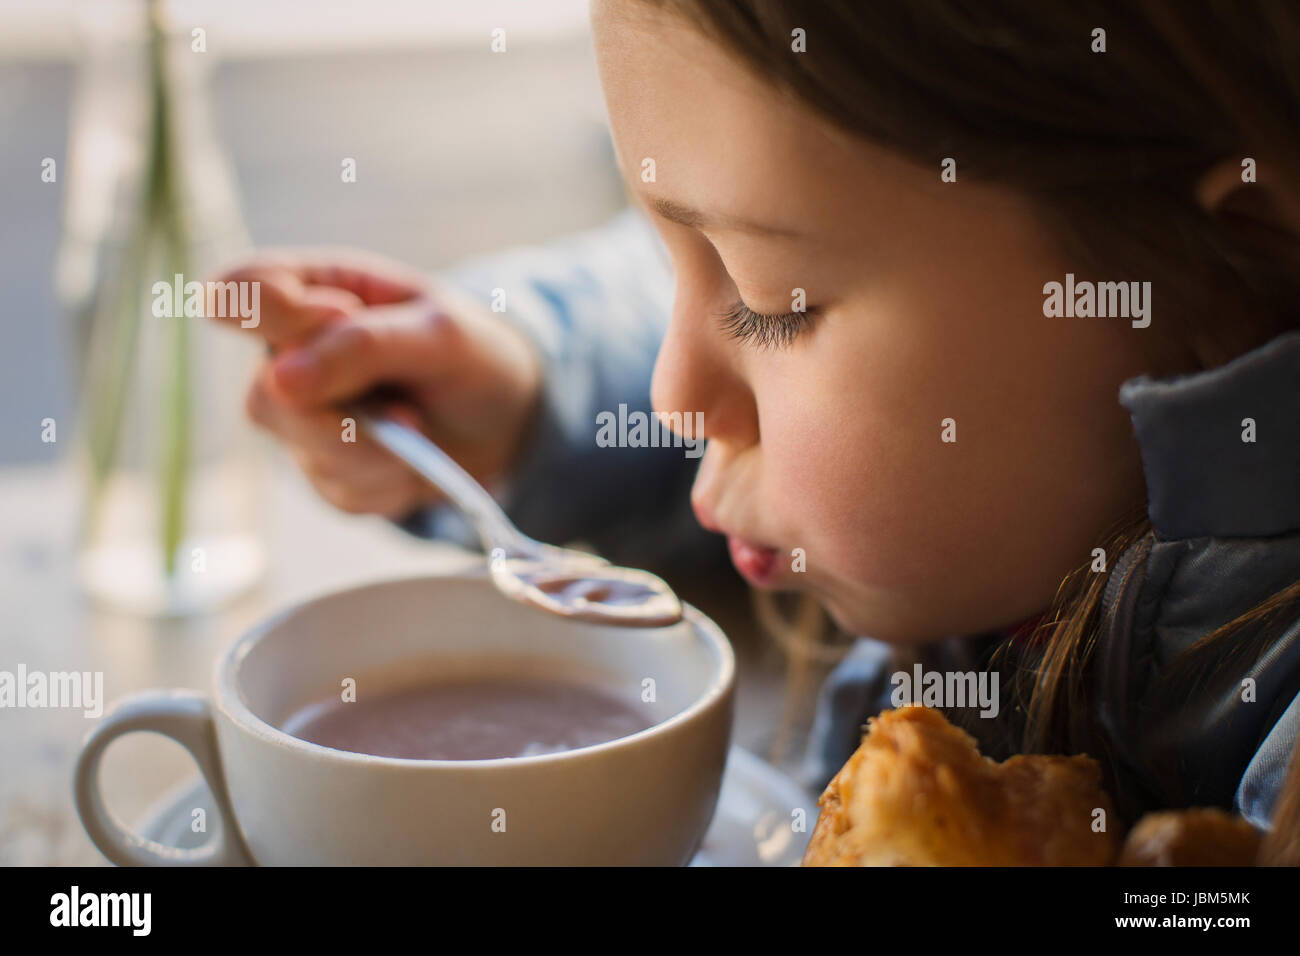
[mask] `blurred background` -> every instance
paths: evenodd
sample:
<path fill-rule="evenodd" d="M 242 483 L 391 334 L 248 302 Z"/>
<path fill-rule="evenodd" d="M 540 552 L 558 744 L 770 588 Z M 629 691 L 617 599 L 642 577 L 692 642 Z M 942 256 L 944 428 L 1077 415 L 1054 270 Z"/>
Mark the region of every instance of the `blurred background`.
<path fill-rule="evenodd" d="M 167 4 L 173 22 L 204 28 L 211 72 L 207 84 L 213 130 L 236 176 L 242 217 L 255 245 L 347 243 L 433 270 L 479 251 L 554 237 L 601 222 L 625 203 L 613 161 L 587 26 L 586 0 L 474 0 L 390 0 L 297 2 L 293 0 L 190 1 Z M 49 415 L 72 424 L 75 407 L 66 339 L 52 272 L 64 223 L 65 189 L 38 181 L 41 158 L 54 157 L 64 169 L 77 86 L 90 49 L 118 26 L 143 17 L 143 0 L 0 0 L 0 210 L 0 269 L 5 347 L 0 352 L 0 463 L 56 457 L 59 446 L 42 442 L 27 424 Z M 338 160 L 346 155 L 359 161 L 357 182 L 341 183 Z M 490 53 L 490 32 L 508 26 L 508 55 Z"/>
<path fill-rule="evenodd" d="M 382 519 L 341 515 L 319 500 L 287 458 L 243 421 L 242 400 L 257 348 L 209 323 L 184 323 L 190 340 L 127 335 L 142 302 L 121 298 L 120 276 L 129 273 L 142 198 L 150 195 L 151 51 L 144 0 L 0 0 L 0 553 L 0 669 L 103 671 L 105 703 L 149 686 L 207 688 L 213 659 L 243 630 L 279 607 L 365 579 L 449 570 L 479 560 L 448 545 L 412 539 Z M 194 274 L 256 246 L 345 244 L 432 271 L 482 252 L 546 240 L 602 223 L 627 204 L 614 164 L 588 30 L 586 0 L 178 0 L 160 5 L 171 25 L 166 48 L 192 52 L 193 29 L 202 29 L 204 53 L 166 84 L 179 109 L 183 151 L 172 159 L 191 176 L 195 192 L 179 197 L 195 223 L 186 271 Z M 71 767 L 90 722 L 78 710 L 0 710 L 0 864 L 100 864 L 71 807 Z M 687 598 L 719 621 L 737 648 L 741 670 L 735 743 L 792 767 L 809 718 L 812 692 L 832 661 L 815 662 L 789 697 L 782 651 L 760 633 L 741 579 L 725 568 L 714 578 L 670 581 Z M 192 760 L 171 741 L 138 734 L 112 744 L 102 777 L 109 805 L 125 821 L 138 820 L 196 772 Z M 181 589 L 158 581 L 157 531 L 179 543 Z M 173 475 L 166 438 L 198 421 L 191 469 Z M 167 371 L 184 354 L 188 419 L 176 421 Z M 175 478 L 189 490 L 181 503 L 190 524 L 156 527 Z M 113 440 L 95 491 L 93 439 L 102 432 Z M 506 27 L 508 53 L 492 54 L 491 32 Z M 87 501 L 100 502 L 98 532 L 88 531 Z M 356 182 L 340 179 L 341 158 L 356 159 Z M 793 730 L 775 739 L 783 713 Z"/>

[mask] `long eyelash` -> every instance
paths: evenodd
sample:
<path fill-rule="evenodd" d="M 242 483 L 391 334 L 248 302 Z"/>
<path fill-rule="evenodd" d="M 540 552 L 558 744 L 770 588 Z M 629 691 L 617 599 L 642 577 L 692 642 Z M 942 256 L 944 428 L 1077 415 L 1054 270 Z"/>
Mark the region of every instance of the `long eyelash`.
<path fill-rule="evenodd" d="M 740 301 L 719 315 L 723 322 L 723 330 L 736 339 L 752 343 L 759 348 L 784 348 L 790 345 L 816 313 L 816 309 L 777 315 L 771 315 L 754 312 Z"/>

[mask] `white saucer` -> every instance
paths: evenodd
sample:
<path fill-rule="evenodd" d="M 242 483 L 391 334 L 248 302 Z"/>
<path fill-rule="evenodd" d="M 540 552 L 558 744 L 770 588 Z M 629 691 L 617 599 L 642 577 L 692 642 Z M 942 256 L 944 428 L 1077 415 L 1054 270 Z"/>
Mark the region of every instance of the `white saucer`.
<path fill-rule="evenodd" d="M 819 810 L 816 797 L 780 771 L 758 757 L 738 747 L 731 747 L 714 818 L 690 866 L 798 866 L 814 828 Z M 795 831 L 796 810 L 802 810 L 801 830 Z"/>
<path fill-rule="evenodd" d="M 815 798 L 793 780 L 751 753 L 734 746 L 730 751 L 715 816 L 690 866 L 798 866 L 819 813 Z M 216 821 L 217 815 L 212 796 L 202 777 L 184 781 L 156 803 L 137 825 L 136 832 L 148 839 L 178 848 L 195 848 L 205 843 L 210 834 L 192 832 L 193 810 L 202 808 L 206 819 Z M 802 810 L 803 831 L 795 831 L 796 810 Z"/>

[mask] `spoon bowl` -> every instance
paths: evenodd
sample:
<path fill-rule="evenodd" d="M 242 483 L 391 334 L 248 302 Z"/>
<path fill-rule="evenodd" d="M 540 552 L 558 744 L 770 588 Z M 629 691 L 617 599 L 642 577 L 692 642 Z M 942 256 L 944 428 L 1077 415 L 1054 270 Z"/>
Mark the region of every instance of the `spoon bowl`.
<path fill-rule="evenodd" d="M 372 438 L 438 488 L 473 526 L 487 554 L 492 580 L 501 593 L 554 615 L 598 623 L 634 627 L 658 627 L 678 623 L 683 615 L 681 602 L 662 579 L 646 571 L 615 566 L 597 555 L 538 542 L 519 532 L 490 494 L 449 456 L 423 434 L 400 423 L 358 409 L 349 412 Z"/>
<path fill-rule="evenodd" d="M 495 585 L 505 594 L 556 615 L 599 623 L 617 623 L 625 626 L 656 627 L 674 624 L 682 618 L 680 602 L 662 579 L 646 571 L 613 566 L 554 563 L 526 558 L 503 559 L 491 561 L 490 569 Z"/>

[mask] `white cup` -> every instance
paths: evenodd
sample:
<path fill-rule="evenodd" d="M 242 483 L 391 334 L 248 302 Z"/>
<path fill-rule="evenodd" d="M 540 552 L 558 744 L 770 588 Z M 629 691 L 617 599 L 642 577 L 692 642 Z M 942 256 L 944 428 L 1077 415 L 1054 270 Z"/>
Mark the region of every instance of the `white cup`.
<path fill-rule="evenodd" d="M 217 660 L 211 698 L 189 691 L 149 691 L 120 701 L 88 737 L 76 763 L 75 798 L 82 822 L 101 853 L 120 865 L 427 865 L 682 865 L 693 856 L 713 816 L 724 770 L 731 729 L 735 672 L 733 651 L 718 626 L 690 606 L 680 624 L 656 629 L 621 628 L 566 621 L 501 597 L 483 573 L 382 582 L 328 595 L 290 609 L 242 636 Z M 383 683 L 378 674 L 405 681 L 504 674 L 596 679 L 649 709 L 652 726 L 630 736 L 579 749 L 528 757 L 453 761 L 391 758 L 336 750 L 295 738 L 278 727 L 307 704 L 338 697 L 344 678 L 355 679 L 358 697 Z M 99 787 L 99 763 L 109 742 L 131 731 L 161 732 L 190 750 L 215 798 L 221 825 L 205 846 L 189 850 L 167 847 L 132 833 L 107 812 Z"/>

